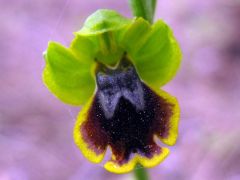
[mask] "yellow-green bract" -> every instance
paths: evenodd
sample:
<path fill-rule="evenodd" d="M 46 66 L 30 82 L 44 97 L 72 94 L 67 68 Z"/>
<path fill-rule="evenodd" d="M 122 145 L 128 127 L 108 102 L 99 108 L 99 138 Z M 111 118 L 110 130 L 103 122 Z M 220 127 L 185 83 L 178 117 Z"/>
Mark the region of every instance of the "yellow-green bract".
<path fill-rule="evenodd" d="M 75 37 L 69 47 L 65 47 L 58 43 L 54 42 L 49 42 L 48 47 L 44 55 L 46 61 L 46 65 L 43 74 L 43 80 L 45 84 L 53 94 L 66 103 L 74 105 L 84 105 L 94 93 L 96 87 L 94 70 L 98 62 L 102 63 L 110 67 L 115 67 L 120 60 L 125 51 L 128 57 L 134 65 L 141 79 L 153 89 L 157 89 L 165 84 L 173 78 L 178 70 L 181 58 L 181 52 L 178 44 L 170 28 L 164 21 L 160 20 L 156 21 L 153 25 L 142 18 L 137 18 L 129 19 L 122 16 L 116 12 L 111 10 L 98 10 L 87 19 L 83 27 L 80 31 L 74 33 Z"/>

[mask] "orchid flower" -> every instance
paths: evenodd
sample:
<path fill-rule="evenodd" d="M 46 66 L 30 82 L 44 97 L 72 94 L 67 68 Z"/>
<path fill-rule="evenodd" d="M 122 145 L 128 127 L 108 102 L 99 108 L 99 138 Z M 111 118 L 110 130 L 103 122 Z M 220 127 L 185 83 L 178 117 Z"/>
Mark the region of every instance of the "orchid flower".
<path fill-rule="evenodd" d="M 111 149 L 112 155 L 109 161 L 106 162 L 104 166 L 108 171 L 116 173 L 125 173 L 131 171 L 135 166 L 138 163 L 145 167 L 152 167 L 163 161 L 169 153 L 168 147 L 160 147 L 157 143 L 157 138 L 167 145 L 174 145 L 178 135 L 178 124 L 180 112 L 179 106 L 175 97 L 160 89 L 164 85 L 174 77 L 179 67 L 181 59 L 181 51 L 172 31 L 169 27 L 163 20 L 159 20 L 152 24 L 140 17 L 131 19 L 124 17 L 116 12 L 111 10 L 98 10 L 86 19 L 83 28 L 74 33 L 75 37 L 68 48 L 56 42 L 49 42 L 48 47 L 44 54 L 46 63 L 43 74 L 43 81 L 50 91 L 58 98 L 65 103 L 73 105 L 83 106 L 77 118 L 73 134 L 75 143 L 85 157 L 90 161 L 94 163 L 100 163 L 104 158 L 107 148 Z"/>

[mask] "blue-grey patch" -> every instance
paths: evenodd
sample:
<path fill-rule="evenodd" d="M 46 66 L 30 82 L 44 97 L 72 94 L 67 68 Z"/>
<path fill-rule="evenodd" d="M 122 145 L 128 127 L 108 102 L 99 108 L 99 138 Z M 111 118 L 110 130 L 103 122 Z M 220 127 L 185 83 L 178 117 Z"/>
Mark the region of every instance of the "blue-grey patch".
<path fill-rule="evenodd" d="M 144 96 L 143 89 L 141 81 L 138 76 L 136 71 L 131 63 L 124 58 L 123 59 L 120 63 L 116 69 L 110 69 L 105 67 L 99 68 L 98 72 L 97 73 L 97 84 L 99 92 L 98 95 L 99 101 L 101 105 L 103 111 L 106 118 L 109 119 L 113 117 L 115 110 L 118 104 L 121 97 L 125 98 L 127 100 L 135 107 L 137 111 L 143 110 L 144 108 Z"/>

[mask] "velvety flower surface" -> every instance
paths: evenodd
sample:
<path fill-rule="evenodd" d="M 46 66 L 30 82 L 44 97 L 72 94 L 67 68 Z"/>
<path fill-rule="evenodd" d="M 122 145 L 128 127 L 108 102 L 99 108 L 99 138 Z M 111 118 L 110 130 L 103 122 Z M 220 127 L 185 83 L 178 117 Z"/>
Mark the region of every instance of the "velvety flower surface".
<path fill-rule="evenodd" d="M 146 167 L 152 167 L 158 164 L 168 155 L 169 151 L 167 148 L 158 146 L 155 139 L 158 138 L 164 143 L 168 145 L 173 145 L 176 141 L 178 133 L 179 107 L 176 99 L 159 88 L 174 77 L 179 66 L 181 58 L 181 51 L 169 27 L 161 20 L 152 25 L 145 20 L 141 18 L 128 19 L 111 10 L 99 10 L 89 17 L 81 30 L 75 33 L 76 36 L 68 49 L 57 43 L 51 41 L 44 55 L 46 61 L 46 65 L 43 74 L 43 78 L 44 82 L 51 92 L 61 100 L 66 103 L 74 105 L 83 105 L 83 108 L 79 114 L 74 130 L 74 138 L 75 142 L 86 158 L 93 162 L 98 163 L 102 161 L 108 146 L 112 152 L 112 158 L 105 164 L 105 168 L 111 172 L 120 173 L 130 172 L 138 162 Z"/>

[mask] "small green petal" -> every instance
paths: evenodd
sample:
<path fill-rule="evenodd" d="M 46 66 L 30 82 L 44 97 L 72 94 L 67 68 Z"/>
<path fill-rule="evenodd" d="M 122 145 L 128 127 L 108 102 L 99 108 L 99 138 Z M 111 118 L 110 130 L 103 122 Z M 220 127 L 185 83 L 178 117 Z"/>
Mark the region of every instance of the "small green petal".
<path fill-rule="evenodd" d="M 81 30 L 77 32 L 77 34 L 86 35 L 94 35 L 112 31 L 118 30 L 124 27 L 131 22 L 131 20 L 124 17 L 117 13 L 116 11 L 104 9 L 102 9 L 97 11 L 87 18 L 82 29 Z"/>
<path fill-rule="evenodd" d="M 93 61 L 95 57 L 95 55 L 97 51 L 98 50 L 96 45 L 88 38 L 84 36 L 81 36 L 76 34 L 76 36 L 72 42 L 71 43 L 70 48 L 77 57 L 81 57 L 81 60 L 88 61 Z"/>
<path fill-rule="evenodd" d="M 160 20 L 150 27 L 147 21 L 139 19 L 129 27 L 129 30 L 127 31 L 123 41 L 129 53 L 129 55 L 135 65 L 140 76 L 143 80 L 154 88 L 158 88 L 166 83 L 172 79 L 175 75 L 179 67 L 181 60 L 182 54 L 179 46 L 171 30 L 164 22 Z"/>
<path fill-rule="evenodd" d="M 93 36 L 89 36 L 88 38 L 94 43 L 97 48 L 98 52 L 94 54 L 95 56 L 94 60 L 95 59 L 99 62 L 100 62 L 108 66 L 112 66 L 113 67 L 119 62 L 122 57 L 124 51 L 123 50 L 117 43 L 115 35 L 117 34 L 117 31 L 113 31 L 115 32 L 107 32 Z"/>
<path fill-rule="evenodd" d="M 147 35 L 150 31 L 151 26 L 150 26 L 149 22 L 145 20 L 142 18 L 138 18 L 127 28 L 129 29 L 125 30 L 125 34 L 121 36 L 123 37 L 122 38 L 119 43 L 124 47 L 129 54 L 134 54 L 136 50 L 138 50 L 140 45 L 146 40 L 147 36 Z"/>
<path fill-rule="evenodd" d="M 81 105 L 85 103 L 90 97 L 93 93 L 95 88 L 95 81 L 92 75 L 91 70 L 94 65 L 92 60 L 88 59 L 82 59 L 79 53 L 77 57 L 73 50 L 66 48 L 59 44 L 54 42 L 50 42 L 47 49 L 46 53 L 44 56 L 46 61 L 46 65 L 43 74 L 43 80 L 46 85 L 52 93 L 56 95 L 58 98 L 67 103 L 74 105 Z M 77 48 L 73 42 L 72 47 L 75 51 Z"/>

